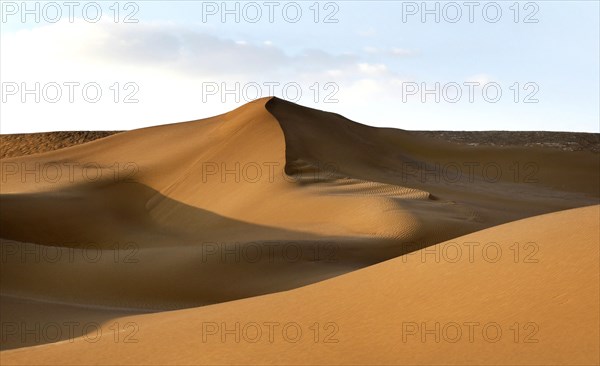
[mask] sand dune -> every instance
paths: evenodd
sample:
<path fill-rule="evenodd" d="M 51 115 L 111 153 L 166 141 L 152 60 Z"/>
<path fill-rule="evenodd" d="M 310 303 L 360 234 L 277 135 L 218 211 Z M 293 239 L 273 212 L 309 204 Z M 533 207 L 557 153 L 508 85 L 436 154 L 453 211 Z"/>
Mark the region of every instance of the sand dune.
<path fill-rule="evenodd" d="M 88 337 L 58 344 L 3 352 L 3 364 L 118 364 L 441 364 L 564 364 L 593 365 L 599 362 L 598 270 L 600 205 L 544 215 L 494 227 L 333 279 L 290 291 L 199 308 L 119 318 L 108 323 L 113 327 L 118 322 L 122 335 L 117 341 L 108 325 Z M 502 254 L 485 257 L 479 250 L 471 257 L 443 256 L 446 247 L 478 242 L 482 246 L 495 242 Z M 514 243 L 524 248 L 527 242 L 538 248 L 515 257 Z M 169 352 L 155 352 L 162 348 Z"/>
<path fill-rule="evenodd" d="M 0 222 L 3 349 L 26 348 L 2 352 L 2 363 L 16 361 L 28 363 L 66 362 L 135 363 L 280 363 L 437 363 L 453 345 L 398 345 L 397 351 L 384 352 L 379 348 L 391 341 L 404 314 L 425 319 L 488 321 L 547 322 L 549 343 L 535 345 L 522 362 L 561 361 L 543 350 L 555 349 L 564 360 L 594 361 L 592 351 L 571 355 L 572 343 L 558 343 L 567 318 L 579 327 L 569 333 L 581 338 L 584 317 L 597 326 L 597 294 L 589 293 L 598 279 L 598 269 L 589 262 L 597 257 L 597 206 L 501 225 L 515 220 L 573 208 L 596 205 L 600 196 L 599 154 L 593 150 L 569 151 L 554 148 L 455 144 L 401 130 L 379 129 L 359 124 L 334 114 L 306 108 L 274 98 L 264 98 L 214 118 L 123 132 L 90 142 L 42 153 L 2 159 Z M 270 311 L 275 318 L 335 322 L 347 342 L 335 346 L 305 343 L 280 345 L 283 355 L 251 361 L 262 348 L 246 344 L 197 344 L 199 319 L 267 319 Z M 532 266 L 410 263 L 417 251 L 473 232 L 476 240 L 503 241 L 505 253 L 511 241 L 547 243 L 549 260 Z M 109 327 L 118 319 L 120 334 L 134 331 L 147 339 L 131 346 L 101 340 L 92 347 L 64 336 L 70 320 L 78 324 L 76 336 L 90 332 L 81 324 L 96 323 Z M 447 360 L 457 363 L 500 360 L 523 345 L 496 344 L 464 349 Z M 166 336 L 180 343 L 170 345 L 178 354 L 153 352 Z M 33 336 L 48 324 L 61 328 L 63 337 Z M 554 278 L 558 283 L 529 293 L 529 277 L 546 284 Z M 564 309 L 577 314 L 560 317 L 555 302 L 566 301 Z M 363 315 L 381 312 L 371 329 Z M 572 296 L 558 289 L 576 280 Z M 534 303 L 545 307 L 538 320 L 528 319 L 536 314 Z M 140 328 L 120 329 L 131 320 Z M 361 271 L 323 282 L 317 282 L 357 270 Z M 440 319 L 441 309 L 456 309 Z M 106 350 L 116 358 L 99 358 Z M 239 301 L 229 301 L 267 294 L 271 295 Z M 310 285 L 288 293 L 274 293 Z M 597 328 L 589 340 L 597 340 Z M 526 306 L 521 314 L 513 308 Z"/>

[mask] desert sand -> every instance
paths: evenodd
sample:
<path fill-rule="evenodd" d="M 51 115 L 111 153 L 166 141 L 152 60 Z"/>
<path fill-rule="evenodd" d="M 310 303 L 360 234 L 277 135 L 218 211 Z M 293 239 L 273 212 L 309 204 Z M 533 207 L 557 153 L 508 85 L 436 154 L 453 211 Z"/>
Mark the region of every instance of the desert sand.
<path fill-rule="evenodd" d="M 0 198 L 2 364 L 532 364 L 598 364 L 599 325 L 600 156 L 594 147 L 575 151 L 554 145 L 514 146 L 455 143 L 408 131 L 368 127 L 331 113 L 306 108 L 275 98 L 264 98 L 214 118 L 122 132 L 88 142 L 41 153 L 2 158 Z"/>

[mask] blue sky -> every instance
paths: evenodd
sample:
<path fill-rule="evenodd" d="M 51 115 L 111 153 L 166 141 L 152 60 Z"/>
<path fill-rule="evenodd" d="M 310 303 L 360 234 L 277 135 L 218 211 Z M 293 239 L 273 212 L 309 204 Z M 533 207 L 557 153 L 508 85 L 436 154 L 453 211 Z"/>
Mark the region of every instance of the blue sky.
<path fill-rule="evenodd" d="M 539 130 L 599 132 L 600 41 L 599 1 L 517 1 L 450 2 L 365 1 L 227 2 L 227 8 L 240 11 L 223 18 L 223 2 L 169 1 L 77 2 L 72 22 L 67 15 L 69 9 L 59 4 L 62 17 L 46 2 L 29 2 L 29 9 L 40 8 L 38 23 L 30 13 L 23 23 L 21 2 L 2 2 L 0 72 L 2 84 L 1 133 L 61 130 L 95 130 L 128 129 L 207 117 L 230 110 L 257 95 L 267 96 L 272 84 L 276 95 L 294 100 L 297 91 L 301 91 L 297 103 L 339 113 L 364 124 L 405 129 L 456 130 Z M 85 99 L 77 89 L 69 102 L 65 83 L 79 83 L 78 89 L 92 82 L 103 94 L 96 103 Z M 32 89 L 39 82 L 39 103 L 33 94 L 22 96 L 23 88 Z M 438 7 L 439 23 L 432 12 L 423 19 L 423 3 L 430 11 Z M 96 4 L 101 4 L 102 14 L 94 21 Z M 135 23 L 124 23 L 126 14 L 131 14 Z M 239 89 L 226 95 L 222 90 L 235 88 L 237 82 Z M 267 12 L 274 8 L 272 23 Z M 258 8 L 263 14 L 256 23 Z M 56 88 L 62 96 L 56 101 Z M 472 86 L 472 101 L 467 97 Z M 463 13 L 458 21 L 456 10 Z"/>

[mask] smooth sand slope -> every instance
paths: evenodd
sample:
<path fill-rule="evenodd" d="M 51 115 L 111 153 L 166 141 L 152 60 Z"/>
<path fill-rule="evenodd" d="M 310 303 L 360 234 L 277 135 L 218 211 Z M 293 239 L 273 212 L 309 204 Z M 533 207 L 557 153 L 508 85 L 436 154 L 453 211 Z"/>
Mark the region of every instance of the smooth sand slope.
<path fill-rule="evenodd" d="M 86 333 L 85 324 L 91 321 L 109 324 L 112 318 L 135 314 L 208 305 L 296 288 L 369 266 L 446 240 L 511 221 L 555 211 L 597 204 L 599 196 L 599 153 L 530 147 L 463 146 L 415 135 L 405 131 L 364 126 L 334 114 L 313 110 L 274 98 L 257 100 L 229 113 L 203 120 L 155 127 L 119 133 L 99 140 L 46 153 L 1 159 L 0 232 L 2 253 L 0 313 L 6 336 L 0 344 L 3 350 L 65 340 L 69 321 L 78 323 L 76 333 Z M 27 335 L 30 329 L 58 324 L 59 337 Z"/>
<path fill-rule="evenodd" d="M 423 364 L 427 365 L 474 364 L 596 365 L 599 361 L 599 240 L 600 205 L 534 217 L 484 230 L 339 277 L 290 291 L 199 308 L 120 318 L 110 322 L 112 328 L 116 322 L 122 331 L 118 340 L 107 326 L 87 338 L 2 353 L 3 364 L 295 364 L 311 365 L 332 364 Z M 449 247 L 465 247 L 464 243 L 480 243 L 479 249 L 492 241 L 502 254 L 484 256 L 482 250 L 474 250 L 471 258 L 466 251 L 460 259 L 450 253 Z M 515 255 L 514 244 L 522 248 L 520 255 Z M 536 250 L 523 250 L 530 244 Z M 441 254 L 437 262 L 435 252 Z"/>

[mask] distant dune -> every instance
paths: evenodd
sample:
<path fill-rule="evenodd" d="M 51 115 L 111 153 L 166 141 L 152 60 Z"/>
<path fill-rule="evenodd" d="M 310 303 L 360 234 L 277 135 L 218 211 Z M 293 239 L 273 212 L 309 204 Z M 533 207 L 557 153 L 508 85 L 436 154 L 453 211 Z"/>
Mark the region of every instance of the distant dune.
<path fill-rule="evenodd" d="M 88 142 L 117 133 L 119 131 L 63 131 L 61 132 L 54 132 L 23 134 L 10 134 L 0 135 L 0 158 L 6 158 L 47 152 Z"/>
<path fill-rule="evenodd" d="M 3 137 L 0 195 L 2 364 L 153 364 L 249 364 L 278 363 L 311 364 L 598 364 L 598 270 L 600 174 L 597 135 L 544 133 L 531 140 L 512 138 L 506 133 L 436 134 L 370 127 L 327 112 L 307 108 L 275 98 L 263 98 L 217 117 L 110 134 L 92 133 L 84 135 Z M 266 322 L 299 323 L 304 335 L 299 342 L 224 342 L 201 338 L 217 326 Z M 498 323 L 504 333 L 500 341 L 446 342 L 403 340 L 403 335 L 418 338 L 422 323 L 433 328 L 459 322 L 465 332 L 464 322 Z M 452 257 L 447 243 L 458 241 L 460 249 L 486 248 L 477 260 Z M 90 324 L 101 324 L 105 337 L 89 342 Z M 321 339 L 335 331 L 338 342 L 324 344 Z M 47 335 L 48 326 L 59 335 Z M 492 253 L 502 252 L 497 262 Z"/>
<path fill-rule="evenodd" d="M 503 146 L 538 147 L 561 149 L 567 151 L 583 151 L 600 152 L 600 134 L 594 133 L 551 132 L 539 131 L 530 132 L 516 131 L 408 131 L 415 135 L 435 138 L 449 142 L 474 146 L 484 145 Z M 0 158 L 7 158 L 46 152 L 80 144 L 109 136 L 124 131 L 63 131 L 59 132 L 51 132 L 24 134 L 0 134 Z"/>

